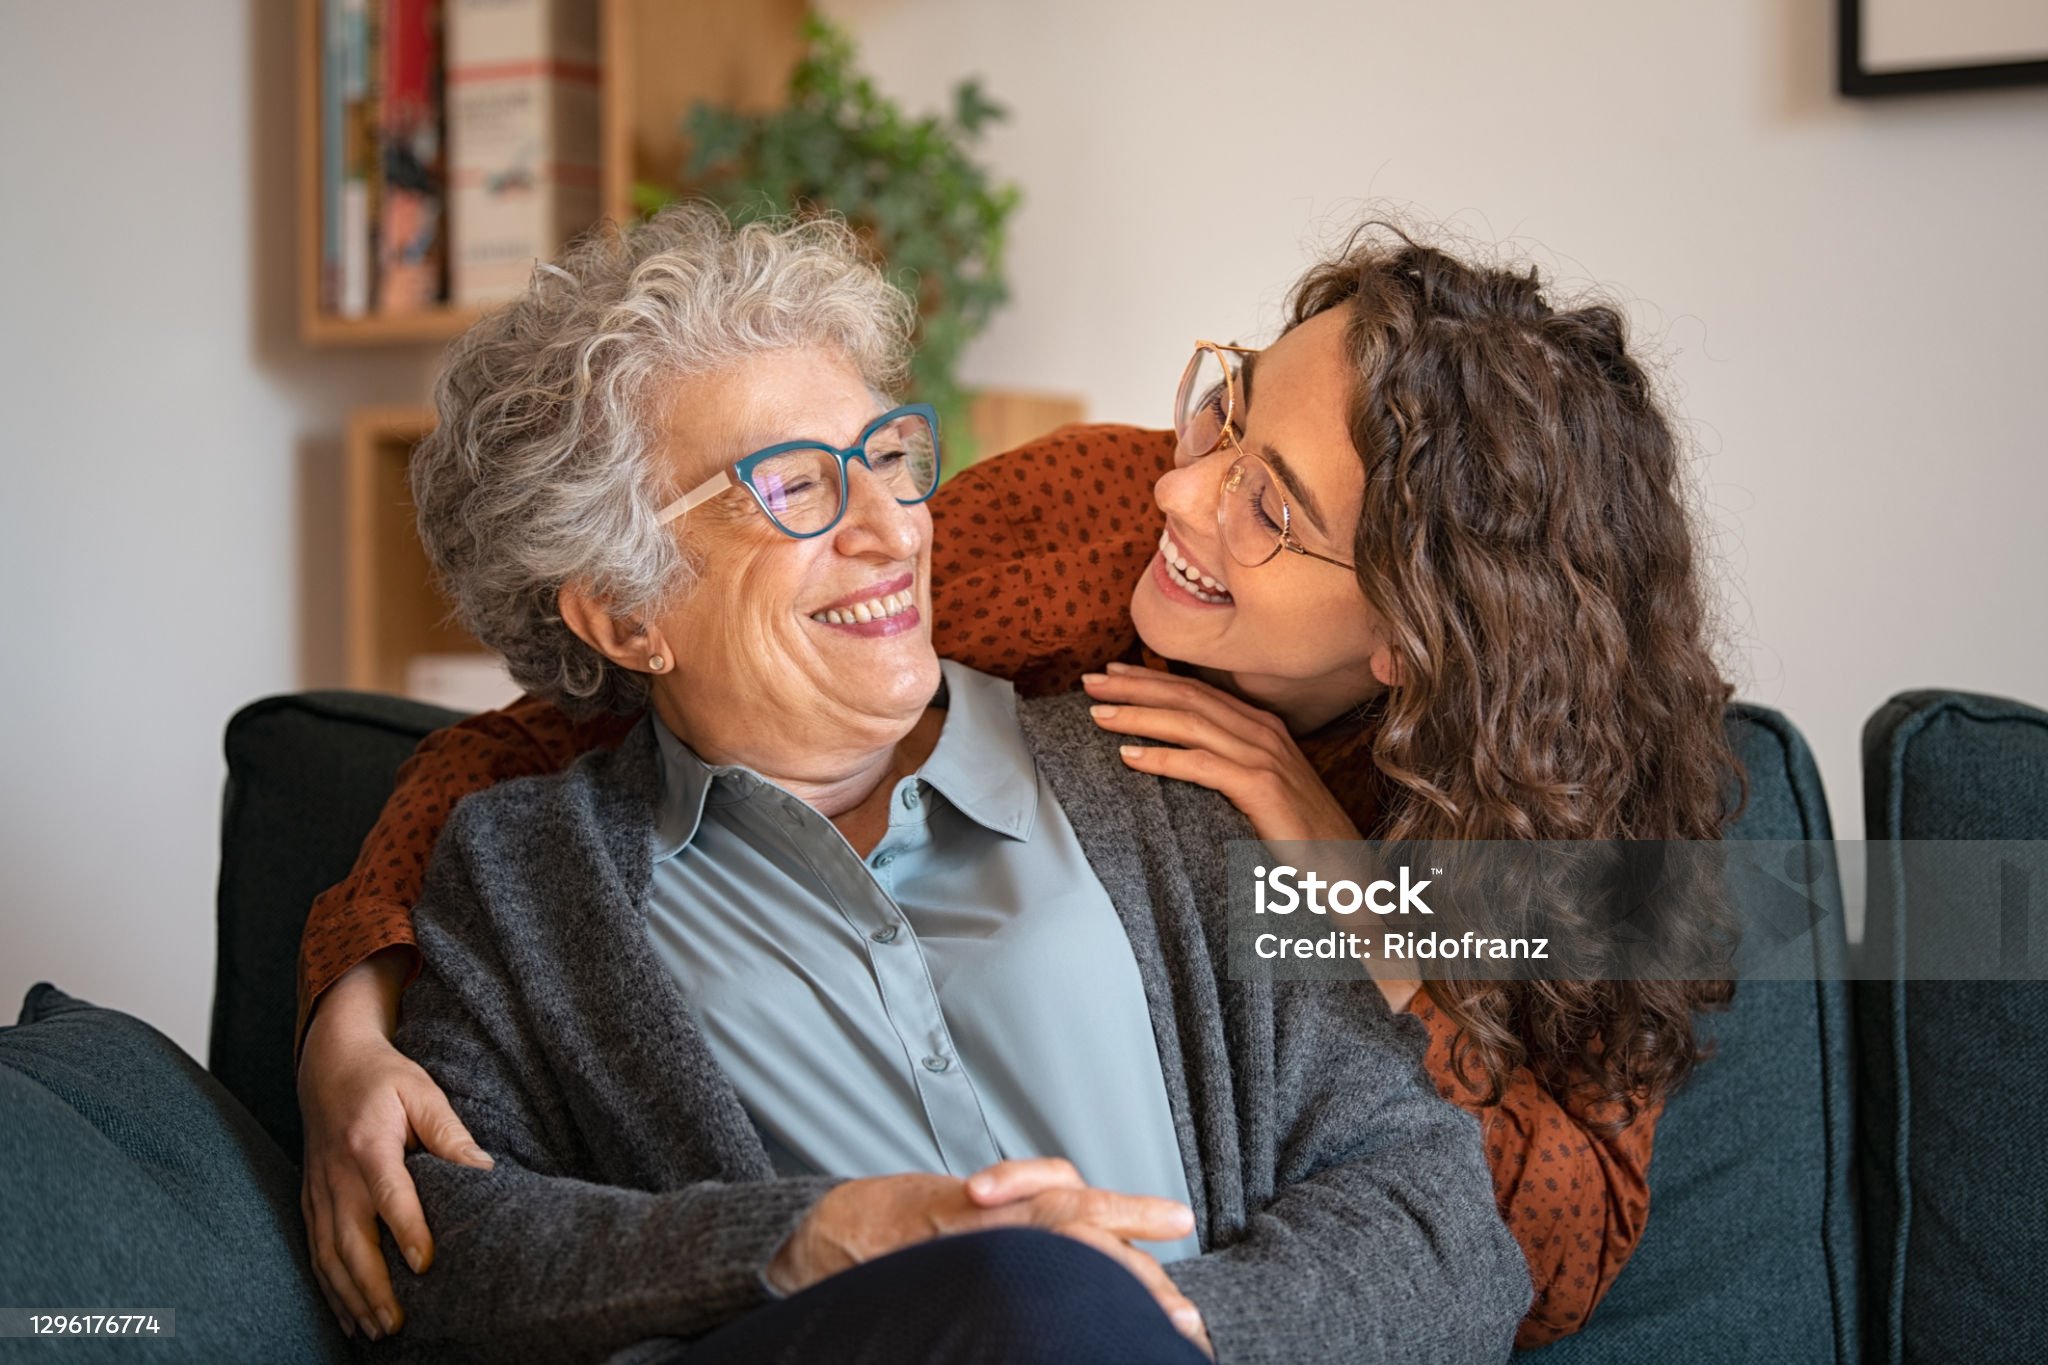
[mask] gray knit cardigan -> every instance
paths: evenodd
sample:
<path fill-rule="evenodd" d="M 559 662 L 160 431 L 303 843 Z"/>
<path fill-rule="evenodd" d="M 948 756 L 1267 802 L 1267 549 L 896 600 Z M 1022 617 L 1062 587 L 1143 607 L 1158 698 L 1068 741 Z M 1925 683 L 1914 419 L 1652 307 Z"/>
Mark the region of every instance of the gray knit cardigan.
<path fill-rule="evenodd" d="M 408 1322 L 376 1356 L 506 1362 L 658 1358 L 766 1301 L 758 1272 L 833 1178 L 777 1178 L 753 1126 L 644 933 L 660 776 L 652 727 L 644 721 L 616 751 L 589 753 L 563 774 L 506 782 L 461 802 L 435 850 L 414 922 L 425 968 L 404 997 L 398 1044 L 432 1074 L 496 1165 L 485 1173 L 416 1153 L 408 1162 L 438 1244 L 434 1267 L 416 1278 L 384 1239 Z M 1523 1255 L 1498 1218 L 1474 1120 L 1441 1100 L 1422 1072 L 1420 1023 L 1392 1017 L 1371 984 L 1232 982 L 1223 969 L 1224 844 L 1251 834 L 1240 814 L 1213 792 L 1131 771 L 1076 694 L 1021 705 L 1025 736 L 1126 928 L 1145 990 L 1203 1252 L 1168 1271 L 1204 1315 L 1221 1364 L 1504 1360 L 1531 1293 Z"/>

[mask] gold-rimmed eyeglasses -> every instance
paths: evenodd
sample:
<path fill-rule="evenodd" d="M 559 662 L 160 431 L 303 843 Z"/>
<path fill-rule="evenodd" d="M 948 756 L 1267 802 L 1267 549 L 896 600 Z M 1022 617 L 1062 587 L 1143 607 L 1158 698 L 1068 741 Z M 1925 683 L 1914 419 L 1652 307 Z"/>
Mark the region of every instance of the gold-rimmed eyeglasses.
<path fill-rule="evenodd" d="M 1240 432 L 1250 389 L 1243 379 L 1248 360 L 1258 354 L 1258 349 L 1200 340 L 1182 378 L 1176 405 L 1176 463 L 1185 466 L 1210 455 L 1227 442 L 1236 456 L 1220 483 L 1216 513 L 1220 535 L 1232 559 L 1250 568 L 1266 564 L 1283 550 L 1355 572 L 1355 565 L 1306 547 L 1292 531 L 1292 510 L 1269 463 L 1243 449 Z"/>

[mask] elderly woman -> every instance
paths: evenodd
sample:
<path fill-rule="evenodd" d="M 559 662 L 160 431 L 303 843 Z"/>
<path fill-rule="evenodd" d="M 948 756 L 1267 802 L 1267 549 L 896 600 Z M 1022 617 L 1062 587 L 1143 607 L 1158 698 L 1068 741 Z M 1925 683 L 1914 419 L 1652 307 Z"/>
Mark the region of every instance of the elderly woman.
<path fill-rule="evenodd" d="M 413 476 L 423 538 L 464 619 L 530 690 L 581 708 L 649 711 L 625 742 L 555 776 L 504 783 L 461 804 L 436 847 L 414 923 L 425 966 L 404 999 L 398 1041 L 443 1087 L 489 1160 L 410 1159 L 438 1252 L 387 1247 L 408 1319 L 392 1346 L 438 1358 L 590 1360 L 672 1337 L 691 1361 L 876 1359 L 1340 1361 L 1504 1356 L 1529 1292 L 1525 1267 L 1495 1213 L 1473 1122 L 1437 1097 L 1419 1070 L 1419 1029 L 1397 1030 L 1372 983 L 1276 986 L 1230 981 L 1221 972 L 1222 847 L 1250 829 L 1223 798 L 1133 771 L 1076 696 L 1019 705 L 1008 684 L 937 658 L 929 641 L 930 516 L 939 450 L 931 411 L 879 397 L 901 376 L 905 306 L 835 224 L 733 229 L 711 211 L 690 207 L 580 244 L 454 346 Z"/>

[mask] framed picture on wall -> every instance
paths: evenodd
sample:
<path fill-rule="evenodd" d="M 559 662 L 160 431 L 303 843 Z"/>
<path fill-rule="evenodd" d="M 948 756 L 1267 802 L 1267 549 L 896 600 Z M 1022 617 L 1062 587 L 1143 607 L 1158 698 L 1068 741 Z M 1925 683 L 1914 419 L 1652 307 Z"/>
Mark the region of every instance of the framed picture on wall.
<path fill-rule="evenodd" d="M 1838 84 L 1844 96 L 1869 96 L 2048 83 L 2048 0 L 1838 0 Z"/>

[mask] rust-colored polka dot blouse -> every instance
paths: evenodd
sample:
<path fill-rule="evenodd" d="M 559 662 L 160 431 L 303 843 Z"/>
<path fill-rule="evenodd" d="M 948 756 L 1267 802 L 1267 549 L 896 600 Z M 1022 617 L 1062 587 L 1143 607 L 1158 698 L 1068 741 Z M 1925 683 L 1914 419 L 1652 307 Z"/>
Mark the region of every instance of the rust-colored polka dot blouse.
<path fill-rule="evenodd" d="M 933 624 L 939 653 L 1014 681 L 1025 696 L 1064 691 L 1107 660 L 1148 661 L 1128 620 L 1128 600 L 1160 533 L 1150 486 L 1172 460 L 1172 433 L 1101 425 L 1069 427 L 950 479 L 931 503 L 935 526 Z M 1484 1105 L 1451 1065 L 1456 1029 L 1424 992 L 1409 1006 L 1431 1032 L 1426 1065 L 1443 1096 L 1476 1115 L 1482 1126 L 1500 1212 L 1527 1254 L 1536 1296 L 1516 1340 L 1524 1347 L 1553 1340 L 1579 1329 L 1626 1261 L 1646 1224 L 1654 1112 L 1614 1137 L 1598 1132 L 1593 1116 L 1560 1101 L 1524 1070 L 1497 1104 Z M 304 930 L 299 967 L 300 1029 L 314 1000 L 347 969 L 383 948 L 413 949 L 410 915 L 434 842 L 454 803 L 468 793 L 513 776 L 559 770 L 585 750 L 618 745 L 636 718 L 610 716 L 579 722 L 529 697 L 427 737 L 400 771 L 396 787 L 348 878 L 316 901 Z M 1374 772 L 1364 750 L 1370 733 L 1353 732 L 1305 740 L 1303 748 L 1361 830 L 1375 826 Z"/>

